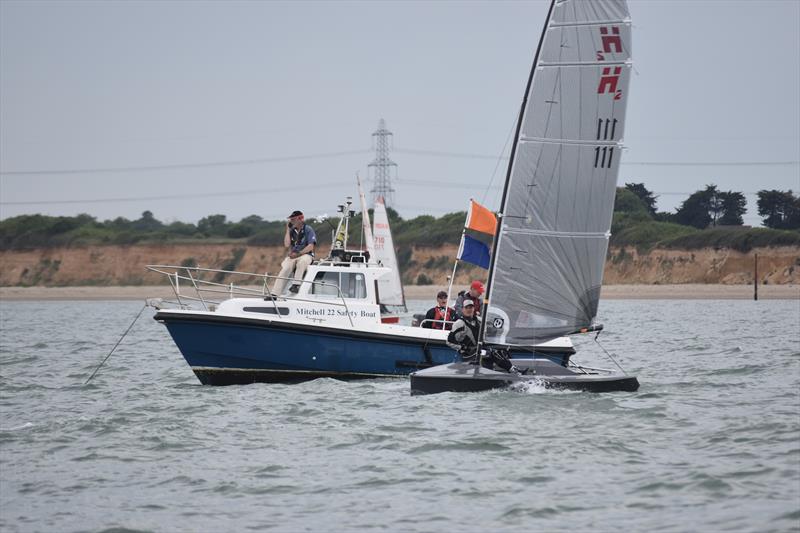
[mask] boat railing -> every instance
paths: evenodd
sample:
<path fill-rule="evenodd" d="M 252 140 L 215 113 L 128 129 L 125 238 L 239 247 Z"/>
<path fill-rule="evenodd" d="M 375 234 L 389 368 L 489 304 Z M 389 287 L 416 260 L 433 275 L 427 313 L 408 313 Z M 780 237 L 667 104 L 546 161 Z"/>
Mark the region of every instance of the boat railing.
<path fill-rule="evenodd" d="M 425 324 L 430 323 L 440 324 L 444 323 L 445 326 L 451 326 L 445 329 L 451 329 L 455 321 L 445 321 L 433 319 L 424 319 L 419 323 L 419 327 L 426 328 Z M 441 328 L 435 327 L 429 328 L 430 329 L 439 329 Z"/>
<path fill-rule="evenodd" d="M 166 301 L 166 303 L 175 305 L 182 309 L 190 309 L 193 303 L 202 305 L 203 310 L 212 311 L 225 300 L 237 297 L 257 297 L 273 303 L 276 317 L 283 318 L 278 309 L 278 301 L 281 296 L 272 294 L 269 290 L 269 283 L 279 280 L 294 283 L 310 284 L 335 289 L 336 293 L 325 299 L 326 305 L 343 306 L 352 327 L 354 324 L 341 288 L 336 284 L 323 281 L 297 280 L 293 278 L 238 271 L 187 266 L 165 265 L 146 265 L 147 270 L 167 276 L 177 301 Z M 225 282 L 202 279 L 201 275 L 212 274 L 222 279 L 229 276 L 239 276 L 250 281 L 254 278 L 258 285 L 246 286 L 229 281 Z M 303 302 L 320 303 L 319 299 L 311 299 L 293 296 L 290 300 Z M 187 286 L 190 292 L 186 291 Z"/>

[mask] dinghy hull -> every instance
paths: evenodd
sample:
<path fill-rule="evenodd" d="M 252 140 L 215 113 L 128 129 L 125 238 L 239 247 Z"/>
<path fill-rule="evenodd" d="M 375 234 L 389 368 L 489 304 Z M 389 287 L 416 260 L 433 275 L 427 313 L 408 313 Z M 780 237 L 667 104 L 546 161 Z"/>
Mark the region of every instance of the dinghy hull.
<path fill-rule="evenodd" d="M 638 390 L 639 384 L 636 377 L 614 372 L 577 373 L 546 360 L 534 360 L 526 364 L 516 359 L 517 366 L 530 368 L 529 372 L 536 372 L 529 375 L 518 375 L 495 371 L 464 363 L 454 363 L 430 368 L 412 373 L 410 377 L 412 395 L 432 394 L 447 392 L 478 392 L 496 389 L 506 389 L 522 388 L 528 385 L 536 385 L 551 389 L 572 390 L 601 393 L 622 391 L 631 392 Z"/>

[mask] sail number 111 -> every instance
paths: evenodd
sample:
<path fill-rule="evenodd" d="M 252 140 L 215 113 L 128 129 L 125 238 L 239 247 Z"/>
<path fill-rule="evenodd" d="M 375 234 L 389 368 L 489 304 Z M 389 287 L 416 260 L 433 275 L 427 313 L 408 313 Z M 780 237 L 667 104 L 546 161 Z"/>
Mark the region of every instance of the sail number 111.
<path fill-rule="evenodd" d="M 619 119 L 598 119 L 597 134 L 597 140 L 614 140 L 615 136 L 616 126 Z M 613 157 L 614 147 L 605 146 L 601 147 L 595 147 L 595 155 L 594 168 L 611 168 Z"/>

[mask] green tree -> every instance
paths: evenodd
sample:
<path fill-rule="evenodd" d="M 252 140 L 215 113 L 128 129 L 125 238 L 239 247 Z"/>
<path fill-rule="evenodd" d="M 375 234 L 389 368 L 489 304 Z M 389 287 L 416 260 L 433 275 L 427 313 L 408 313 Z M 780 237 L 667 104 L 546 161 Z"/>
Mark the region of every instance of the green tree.
<path fill-rule="evenodd" d="M 142 232 L 149 232 L 156 231 L 162 228 L 163 224 L 155 218 L 152 212 L 147 210 L 142 213 L 142 217 L 132 223 L 132 228 L 137 231 Z"/>
<path fill-rule="evenodd" d="M 800 198 L 796 197 L 791 190 L 786 191 L 774 190 L 761 190 L 757 192 L 758 198 L 757 205 L 758 209 L 758 213 L 763 219 L 763 225 L 770 228 L 777 229 L 800 229 Z"/>
<path fill-rule="evenodd" d="M 675 217 L 675 221 L 680 224 L 692 226 L 700 229 L 704 229 L 712 222 L 711 207 L 712 197 L 717 194 L 716 185 L 707 185 L 705 190 L 695 192 L 686 199 L 677 210 Z"/>
<path fill-rule="evenodd" d="M 676 223 L 693 226 L 702 230 L 710 225 L 743 225 L 742 215 L 746 212 L 746 199 L 742 193 L 731 191 L 725 192 L 719 191 L 716 185 L 710 184 L 704 190 L 698 191 L 685 200 L 677 211 L 673 219 Z"/>
<path fill-rule="evenodd" d="M 720 194 L 721 200 L 722 215 L 717 222 L 720 225 L 743 225 L 743 215 L 747 212 L 746 205 L 746 199 L 743 193 L 739 192 L 728 191 Z"/>
<path fill-rule="evenodd" d="M 656 205 L 657 197 L 643 185 L 645 183 L 626 183 L 625 188 L 633 193 L 643 202 L 651 216 L 656 215 Z"/>
<path fill-rule="evenodd" d="M 221 214 L 215 214 L 203 218 L 198 222 L 197 227 L 200 232 L 207 236 L 222 236 L 226 234 L 228 224 L 226 220 L 226 216 Z"/>
<path fill-rule="evenodd" d="M 614 210 L 615 212 L 622 213 L 637 214 L 646 218 L 650 216 L 651 213 L 647 205 L 641 199 L 641 198 L 628 188 L 617 187 L 616 192 Z"/>

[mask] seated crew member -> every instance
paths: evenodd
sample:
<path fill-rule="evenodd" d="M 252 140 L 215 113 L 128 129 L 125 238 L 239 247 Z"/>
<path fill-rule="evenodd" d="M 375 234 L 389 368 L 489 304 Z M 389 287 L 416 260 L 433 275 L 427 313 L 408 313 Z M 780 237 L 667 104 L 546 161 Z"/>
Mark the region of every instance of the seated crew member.
<path fill-rule="evenodd" d="M 304 222 L 304 214 L 296 209 L 288 218 L 288 222 L 284 239 L 284 245 L 290 252 L 281 264 L 281 269 L 272 291 L 276 295 L 282 295 L 290 276 L 294 270 L 293 280 L 301 281 L 307 268 L 313 262 L 316 237 L 314 230 Z M 297 292 L 300 284 L 293 284 L 289 291 Z"/>
<path fill-rule="evenodd" d="M 467 299 L 472 300 L 475 305 L 475 314 L 480 316 L 482 305 L 480 297 L 484 291 L 484 287 L 483 283 L 477 280 L 474 280 L 467 291 L 462 291 L 459 293 L 454 306 L 456 314 L 456 316 L 463 316 L 462 312 L 463 302 Z"/>
<path fill-rule="evenodd" d="M 439 291 L 437 295 L 437 305 L 429 310 L 426 314 L 422 327 L 430 329 L 444 329 L 451 330 L 452 324 L 443 323 L 455 320 L 455 310 L 447 305 L 447 298 L 448 296 L 446 291 Z"/>
<path fill-rule="evenodd" d="M 447 345 L 460 353 L 462 361 L 477 365 L 480 359 L 477 350 L 477 341 L 481 324 L 475 316 L 475 306 L 473 300 L 465 299 L 463 303 L 463 315 L 455 322 L 447 339 Z M 484 367 L 492 370 L 495 365 L 510 373 L 525 374 L 511 363 L 506 350 L 488 349 L 481 362 Z"/>

